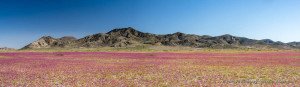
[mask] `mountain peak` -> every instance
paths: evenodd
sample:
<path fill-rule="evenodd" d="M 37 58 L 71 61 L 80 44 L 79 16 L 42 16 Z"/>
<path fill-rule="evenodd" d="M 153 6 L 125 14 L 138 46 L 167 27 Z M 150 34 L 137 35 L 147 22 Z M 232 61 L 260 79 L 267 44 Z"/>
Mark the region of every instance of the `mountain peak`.
<path fill-rule="evenodd" d="M 52 38 L 55 39 L 53 37 L 49 36 L 43 36 L 39 39 L 48 39 Z"/>
<path fill-rule="evenodd" d="M 184 35 L 186 33 L 179 32 L 174 33 L 172 34 L 180 35 Z"/>
<path fill-rule="evenodd" d="M 114 29 L 110 31 L 107 33 L 105 34 L 108 34 L 112 36 L 121 36 L 129 38 L 134 37 L 142 37 L 145 33 L 142 32 L 135 29 L 131 27 L 127 27 L 129 28 L 124 28 Z"/>
<path fill-rule="evenodd" d="M 112 30 L 106 33 L 109 34 L 119 32 L 123 33 L 126 32 L 141 32 L 131 27 L 126 27 L 128 28 L 117 28 Z"/>
<path fill-rule="evenodd" d="M 76 40 L 78 39 L 72 36 L 65 36 L 58 39 L 63 40 Z"/>
<path fill-rule="evenodd" d="M 220 36 L 224 37 L 235 37 L 233 35 L 229 34 L 225 34 Z"/>

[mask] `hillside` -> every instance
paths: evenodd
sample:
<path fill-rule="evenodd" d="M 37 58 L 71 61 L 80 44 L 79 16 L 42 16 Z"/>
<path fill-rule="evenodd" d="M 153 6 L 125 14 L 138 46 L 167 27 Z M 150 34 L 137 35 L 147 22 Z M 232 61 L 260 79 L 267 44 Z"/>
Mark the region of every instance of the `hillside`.
<path fill-rule="evenodd" d="M 277 41 L 277 42 L 273 41 L 269 39 L 258 40 L 241 37 L 234 36 L 227 34 L 213 37 L 213 36 L 204 35 L 200 36 L 201 35 L 187 34 L 178 32 L 171 34 L 160 35 L 142 32 L 134 29 L 134 28 L 129 27 L 127 28 L 114 29 L 106 33 L 100 33 L 92 35 L 87 36 L 79 39 L 77 39 L 71 36 L 68 36 L 60 38 L 54 38 L 50 36 L 44 36 L 37 40 L 22 48 L 23 49 L 29 49 L 52 48 L 85 48 L 108 47 L 132 47 L 142 45 L 167 46 L 183 46 L 199 48 L 270 48 L 289 49 L 300 48 L 300 43 L 298 42 L 285 43 Z"/>

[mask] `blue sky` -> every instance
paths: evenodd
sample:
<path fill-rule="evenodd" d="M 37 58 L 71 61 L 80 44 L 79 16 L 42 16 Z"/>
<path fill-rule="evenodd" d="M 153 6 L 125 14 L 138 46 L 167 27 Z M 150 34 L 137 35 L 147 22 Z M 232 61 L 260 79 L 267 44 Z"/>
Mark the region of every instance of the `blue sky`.
<path fill-rule="evenodd" d="M 294 41 L 300 41 L 300 0 L 0 0 L 0 47 L 7 47 L 20 48 L 42 36 L 49 35 L 54 37 L 73 36 L 80 38 L 84 36 L 101 32 L 107 32 L 114 28 L 129 27 L 133 27 L 141 31 L 146 32 L 160 34 L 164 34 L 177 32 L 181 32 L 202 35 L 207 35 L 216 36 L 225 34 L 229 34 L 256 39 L 263 39 L 268 38 L 277 41 L 289 42 Z"/>

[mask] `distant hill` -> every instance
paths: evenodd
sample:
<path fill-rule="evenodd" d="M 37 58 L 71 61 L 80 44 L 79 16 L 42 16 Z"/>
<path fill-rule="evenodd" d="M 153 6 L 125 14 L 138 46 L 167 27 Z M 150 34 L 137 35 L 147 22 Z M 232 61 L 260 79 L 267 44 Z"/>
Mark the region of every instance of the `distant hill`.
<path fill-rule="evenodd" d="M 13 48 L 3 47 L 2 47 L 1 46 L 0 51 L 3 50 L 1 51 L 13 50 L 17 50 Z"/>
<path fill-rule="evenodd" d="M 60 38 L 54 38 L 50 36 L 44 36 L 37 40 L 22 48 L 23 49 L 28 49 L 51 48 L 84 48 L 107 47 L 133 47 L 138 45 L 142 45 L 149 44 L 147 45 L 168 46 L 186 46 L 198 48 L 270 48 L 289 49 L 300 48 L 300 42 L 283 43 L 278 41 L 276 42 L 269 39 L 258 40 L 241 37 L 233 36 L 228 34 L 212 37 L 214 36 L 203 35 L 203 36 L 178 32 L 171 34 L 160 35 L 142 32 L 134 29 L 130 27 L 126 28 L 114 29 L 106 33 L 100 33 L 92 35 L 87 36 L 79 39 L 77 39 L 71 36 L 68 36 Z"/>

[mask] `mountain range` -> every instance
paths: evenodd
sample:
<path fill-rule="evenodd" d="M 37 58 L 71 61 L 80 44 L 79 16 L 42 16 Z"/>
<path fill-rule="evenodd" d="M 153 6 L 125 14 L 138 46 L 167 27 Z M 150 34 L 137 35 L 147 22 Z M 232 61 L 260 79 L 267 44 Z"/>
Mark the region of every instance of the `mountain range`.
<path fill-rule="evenodd" d="M 3 50 L 15 50 L 17 49 L 5 47 L 2 47 L 1 46 L 0 51 Z"/>
<path fill-rule="evenodd" d="M 219 36 L 198 35 L 192 34 L 187 34 L 178 32 L 171 34 L 158 35 L 158 34 L 147 33 L 139 31 L 131 27 L 126 28 L 122 28 L 114 29 L 106 33 L 100 33 L 92 35 L 87 36 L 79 39 L 71 36 L 67 36 L 59 38 L 54 38 L 50 36 L 44 36 L 22 48 L 23 49 L 30 49 L 53 48 L 85 48 L 108 47 L 132 47 L 142 45 L 165 46 L 183 46 L 199 48 L 268 48 L 291 49 L 300 49 L 300 42 L 295 42 L 285 43 L 277 41 L 273 41 L 269 39 L 258 40 L 241 37 L 234 36 L 227 34 Z"/>

